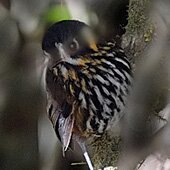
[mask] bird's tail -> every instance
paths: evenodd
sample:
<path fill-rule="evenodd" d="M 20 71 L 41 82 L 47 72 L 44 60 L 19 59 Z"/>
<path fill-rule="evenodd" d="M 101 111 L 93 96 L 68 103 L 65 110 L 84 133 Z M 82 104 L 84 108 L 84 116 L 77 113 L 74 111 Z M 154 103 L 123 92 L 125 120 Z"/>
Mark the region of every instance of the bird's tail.
<path fill-rule="evenodd" d="M 94 170 L 92 163 L 86 148 L 85 142 L 83 142 L 79 140 L 77 142 L 81 148 L 86 161 L 90 170 Z"/>

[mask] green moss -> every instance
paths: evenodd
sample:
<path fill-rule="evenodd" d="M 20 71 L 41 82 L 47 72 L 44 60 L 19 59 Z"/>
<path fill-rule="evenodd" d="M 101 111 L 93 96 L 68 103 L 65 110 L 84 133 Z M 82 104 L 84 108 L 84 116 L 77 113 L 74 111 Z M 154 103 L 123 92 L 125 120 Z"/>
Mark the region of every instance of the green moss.
<path fill-rule="evenodd" d="M 153 24 L 152 19 L 149 14 L 151 8 L 152 0 L 130 0 L 129 7 L 129 11 L 128 23 L 126 27 L 126 32 L 124 36 L 123 35 L 122 47 L 125 49 L 126 53 L 132 62 L 133 63 L 140 61 L 140 57 L 143 52 L 148 46 L 152 41 L 154 39 L 155 27 L 154 22 Z M 129 49 L 130 46 L 130 51 Z"/>
<path fill-rule="evenodd" d="M 146 42 L 150 42 L 152 40 L 154 31 L 154 27 L 151 23 L 150 26 L 146 31 L 145 29 L 144 36 L 144 41 Z"/>
<path fill-rule="evenodd" d="M 134 34 L 134 32 L 136 33 L 140 33 L 142 29 L 144 31 L 145 29 L 148 25 L 145 24 L 148 23 L 148 16 L 146 15 L 148 7 L 150 3 L 150 0 L 131 0 L 129 6 L 129 14 L 127 30 L 128 33 Z"/>
<path fill-rule="evenodd" d="M 92 149 L 93 156 L 92 160 L 95 166 L 95 169 L 101 169 L 108 166 L 116 166 L 119 156 L 121 148 L 121 140 L 119 136 L 116 136 L 112 137 L 106 133 L 102 136 L 102 137 L 94 139 L 94 140 L 90 145 Z"/>

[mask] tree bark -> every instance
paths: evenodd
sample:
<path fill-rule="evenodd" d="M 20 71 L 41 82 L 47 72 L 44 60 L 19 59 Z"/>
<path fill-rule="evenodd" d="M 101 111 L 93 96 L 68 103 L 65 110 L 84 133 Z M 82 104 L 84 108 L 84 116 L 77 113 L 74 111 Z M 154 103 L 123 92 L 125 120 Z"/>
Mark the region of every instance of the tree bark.
<path fill-rule="evenodd" d="M 166 106 L 168 102 L 169 86 L 168 74 L 165 63 L 169 61 L 166 57 L 162 61 L 163 51 L 168 49 L 164 49 L 164 43 L 168 41 L 164 38 L 168 35 L 162 28 L 162 20 L 157 18 L 155 20 L 155 13 L 160 11 L 156 11 L 155 6 L 159 7 L 159 1 L 145 0 L 129 0 L 128 23 L 126 27 L 126 32 L 122 38 L 122 46 L 131 62 L 134 73 L 134 89 L 132 93 L 130 110 L 128 107 L 127 112 L 128 116 L 125 115 L 125 119 L 123 133 L 119 134 L 121 136 L 111 136 L 106 133 L 100 138 L 94 141 L 92 146 L 93 160 L 96 169 L 103 168 L 109 166 L 117 166 L 120 154 L 124 149 L 136 147 L 135 151 L 141 152 L 138 147 L 141 146 L 141 148 L 148 147 L 148 146 L 153 134 L 161 129 L 166 124 L 167 114 L 166 116 L 161 112 Z M 136 154 L 136 160 L 135 158 L 135 154 L 131 157 L 129 151 L 125 155 L 126 159 L 129 152 L 129 157 L 134 159 L 133 165 L 128 167 L 129 159 L 126 160 L 124 164 L 124 159 L 119 160 L 119 165 L 123 163 L 122 169 L 132 169 L 137 166 L 137 162 L 141 160 L 146 156 L 148 152 L 143 153 L 143 157 Z M 128 124 L 127 120 L 131 122 L 131 125 Z M 167 16 L 164 20 L 167 21 Z M 134 136 L 134 133 L 139 137 Z M 123 142 L 123 148 L 121 145 Z M 116 141 L 122 141 L 120 142 L 115 142 Z M 135 108 L 131 109 L 135 106 Z"/>

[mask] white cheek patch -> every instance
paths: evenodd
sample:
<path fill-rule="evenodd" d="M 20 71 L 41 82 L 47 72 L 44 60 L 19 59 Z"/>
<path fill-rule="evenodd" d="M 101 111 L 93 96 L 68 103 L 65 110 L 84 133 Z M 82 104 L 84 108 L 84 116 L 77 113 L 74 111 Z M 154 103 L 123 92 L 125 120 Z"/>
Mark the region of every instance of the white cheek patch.
<path fill-rule="evenodd" d="M 44 50 L 43 52 L 46 57 L 50 58 L 51 56 L 49 53 Z"/>
<path fill-rule="evenodd" d="M 63 44 L 55 42 L 55 47 L 58 48 L 60 48 L 58 47 Z"/>

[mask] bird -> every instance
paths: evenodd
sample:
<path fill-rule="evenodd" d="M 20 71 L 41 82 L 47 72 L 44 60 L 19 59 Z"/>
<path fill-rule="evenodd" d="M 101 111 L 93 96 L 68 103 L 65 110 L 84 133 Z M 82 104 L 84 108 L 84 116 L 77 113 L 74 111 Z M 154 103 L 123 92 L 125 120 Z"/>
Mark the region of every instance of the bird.
<path fill-rule="evenodd" d="M 85 143 L 87 139 L 97 136 L 101 136 L 105 132 L 114 127 L 119 121 L 124 114 L 124 110 L 132 82 L 132 71 L 130 63 L 123 50 L 113 39 L 106 41 L 98 42 L 98 41 L 91 27 L 83 22 L 76 20 L 64 20 L 55 23 L 47 29 L 42 40 L 42 49 L 48 61 L 47 62 L 45 81 L 47 96 L 47 114 L 52 123 L 57 136 L 61 142 L 63 147 L 63 153 L 65 153 L 70 146 L 71 141 L 75 141 L 80 145 L 90 170 L 93 170 L 93 166 L 88 154 Z"/>

